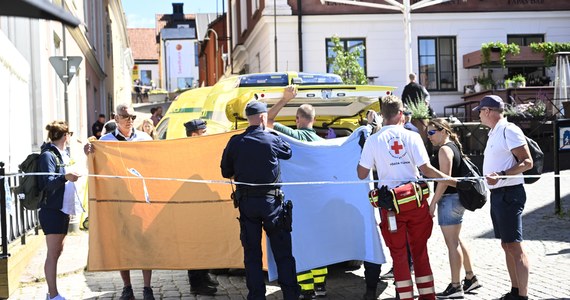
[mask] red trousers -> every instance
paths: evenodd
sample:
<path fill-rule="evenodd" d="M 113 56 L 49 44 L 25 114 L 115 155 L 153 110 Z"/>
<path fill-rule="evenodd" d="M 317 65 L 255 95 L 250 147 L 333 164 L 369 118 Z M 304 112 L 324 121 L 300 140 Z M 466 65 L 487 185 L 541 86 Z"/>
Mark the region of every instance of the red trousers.
<path fill-rule="evenodd" d="M 413 284 L 411 279 L 411 275 L 408 263 L 406 243 L 409 243 L 413 261 L 416 283 L 419 293 L 419 300 L 431 300 L 435 299 L 435 294 L 433 274 L 430 266 L 427 248 L 427 241 L 431 234 L 433 226 L 433 221 L 429 213 L 429 208 L 427 201 L 423 201 L 421 207 L 400 213 L 396 215 L 397 227 L 397 232 L 392 233 L 388 230 L 387 213 L 386 209 L 381 209 L 382 221 L 380 225 L 382 234 L 386 244 L 390 251 L 393 262 L 393 269 L 396 286 L 397 291 L 401 300 L 409 299 L 413 299 Z"/>

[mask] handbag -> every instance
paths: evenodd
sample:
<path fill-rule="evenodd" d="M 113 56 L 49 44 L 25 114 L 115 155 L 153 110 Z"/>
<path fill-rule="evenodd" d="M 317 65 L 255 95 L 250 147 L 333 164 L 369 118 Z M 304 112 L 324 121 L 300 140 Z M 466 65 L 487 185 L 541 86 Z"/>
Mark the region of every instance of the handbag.
<path fill-rule="evenodd" d="M 487 201 L 488 195 L 488 189 L 477 166 L 466 156 L 462 155 L 460 165 L 460 175 L 466 177 L 478 177 L 474 178 L 462 179 L 461 187 L 456 188 L 461 203 L 467 210 L 474 211 L 484 206 Z"/>

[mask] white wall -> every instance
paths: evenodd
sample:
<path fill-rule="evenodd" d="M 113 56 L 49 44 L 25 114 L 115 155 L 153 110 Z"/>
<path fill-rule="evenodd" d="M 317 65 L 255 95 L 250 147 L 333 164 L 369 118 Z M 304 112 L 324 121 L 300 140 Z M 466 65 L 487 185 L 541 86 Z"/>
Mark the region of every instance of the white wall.
<path fill-rule="evenodd" d="M 473 83 L 473 77 L 478 75 L 479 70 L 464 69 L 462 63 L 463 55 L 480 49 L 482 43 L 493 41 L 501 41 L 506 42 L 507 34 L 545 34 L 545 41 L 560 42 L 570 42 L 570 12 L 566 11 L 542 12 L 459 13 L 423 14 L 412 14 L 412 70 L 418 72 L 418 36 L 455 36 L 457 44 L 457 58 L 458 92 L 432 92 L 432 104 L 437 113 L 441 114 L 445 105 L 462 102 L 463 86 Z M 379 76 L 373 84 L 380 85 L 397 86 L 396 95 L 400 95 L 407 82 L 404 59 L 403 21 L 401 13 L 388 15 L 359 15 L 303 16 L 303 59 L 305 72 L 326 72 L 326 49 L 325 40 L 335 34 L 342 38 L 358 37 L 366 39 L 367 76 Z M 273 20 L 272 16 L 264 16 L 244 44 L 247 50 L 242 52 L 250 66 L 250 72 L 274 72 Z M 297 16 L 278 16 L 278 51 L 279 71 L 298 70 Z M 236 72 L 241 69 L 240 64 L 242 57 L 234 57 Z M 258 52 L 260 56 L 261 68 L 257 70 L 258 61 L 255 56 Z M 496 68 L 497 79 L 502 70 Z"/>
<path fill-rule="evenodd" d="M 30 127 L 31 121 L 30 119 L 29 90 L 28 82 L 30 73 L 29 70 L 30 66 L 28 62 L 18 51 L 4 33 L 0 30 L 0 49 L 0 89 L 3 95 L 0 99 L 0 105 L 3 109 L 4 113 L 4 128 L 0 132 L 0 139 L 3 145 L 0 149 L 0 162 L 5 162 L 6 173 L 14 173 L 18 171 L 18 164 L 24 160 L 27 154 L 31 153 L 31 135 L 32 131 Z"/>

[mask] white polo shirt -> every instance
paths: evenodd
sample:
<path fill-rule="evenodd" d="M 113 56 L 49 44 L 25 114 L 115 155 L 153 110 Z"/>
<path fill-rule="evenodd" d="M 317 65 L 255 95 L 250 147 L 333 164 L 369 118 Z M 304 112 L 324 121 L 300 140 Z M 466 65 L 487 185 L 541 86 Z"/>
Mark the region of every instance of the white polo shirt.
<path fill-rule="evenodd" d="M 390 188 L 396 187 L 406 182 L 420 178 L 418 167 L 430 162 L 429 157 L 422 139 L 418 133 L 406 129 L 401 125 L 389 125 L 383 127 L 380 131 L 374 134 L 367 139 L 363 148 L 359 164 L 363 167 L 369 169 L 376 167 L 379 180 L 390 180 L 382 182 L 378 185 L 386 185 Z"/>
<path fill-rule="evenodd" d="M 126 137 L 120 133 L 120 132 L 117 128 L 114 132 L 108 133 L 102 136 L 99 140 L 102 141 L 118 141 L 117 137 L 116 139 L 116 134 L 117 136 L 121 136 L 127 141 L 148 141 L 153 139 L 145 132 L 137 130 L 133 128 L 133 131 L 130 137 Z"/>
<path fill-rule="evenodd" d="M 521 129 L 517 126 L 508 122 L 506 118 L 502 118 L 495 126 L 494 128 L 489 131 L 488 138 L 484 153 L 483 174 L 486 175 L 494 172 L 498 173 L 512 167 L 517 163 L 515 157 L 512 153 L 511 150 L 526 144 L 526 139 L 524 134 Z M 489 185 L 490 189 L 516 185 L 524 183 L 524 178 L 519 177 L 500 180 L 494 185 Z M 520 173 L 516 175 L 523 175 Z"/>

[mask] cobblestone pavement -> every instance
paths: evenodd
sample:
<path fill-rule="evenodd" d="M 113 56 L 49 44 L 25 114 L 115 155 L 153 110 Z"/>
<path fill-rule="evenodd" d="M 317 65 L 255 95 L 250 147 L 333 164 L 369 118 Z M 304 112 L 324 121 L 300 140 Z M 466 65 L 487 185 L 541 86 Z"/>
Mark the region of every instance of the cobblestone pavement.
<path fill-rule="evenodd" d="M 523 245 L 528 254 L 531 266 L 529 299 L 570 299 L 570 205 L 570 178 L 562 178 L 561 182 L 564 213 L 560 216 L 554 214 L 554 181 L 552 173 L 547 173 L 539 182 L 526 186 L 527 202 L 523 219 L 525 241 Z M 510 285 L 502 251 L 499 241 L 494 239 L 489 211 L 490 207 L 488 203 L 482 210 L 465 213 L 462 237 L 470 250 L 475 272 L 483 286 L 473 294 L 465 294 L 465 299 L 496 299 L 509 290 Z M 87 255 L 87 233 L 67 237 L 65 248 L 59 266 L 60 277 L 58 281 L 60 292 L 68 299 L 119 299 L 122 283 L 118 272 L 83 272 Z M 195 296 L 190 294 L 187 273 L 183 271 L 154 271 L 153 276 L 153 287 L 156 299 L 246 299 L 247 291 L 244 277 L 233 273 L 216 275 L 220 285 L 218 293 L 215 297 Z M 363 267 L 352 271 L 342 264 L 330 267 L 327 285 L 328 295 L 324 299 L 360 299 L 364 291 Z M 43 276 L 43 261 L 46 249 L 42 249 L 32 261 L 24 274 L 21 287 L 13 293 L 11 299 L 44 299 L 47 288 Z M 429 241 L 429 254 L 436 282 L 436 291 L 443 291 L 450 281 L 450 275 L 446 248 L 439 226 L 435 225 L 432 236 Z M 381 282 L 378 289 L 379 299 L 393 299 L 395 290 L 391 281 Z M 142 299 L 142 276 L 140 271 L 132 271 L 136 299 Z M 274 282 L 267 285 L 267 299 L 282 299 L 278 285 Z M 570 176 L 570 171 L 563 171 L 563 175 Z M 384 264 L 383 273 L 390 268 Z"/>

